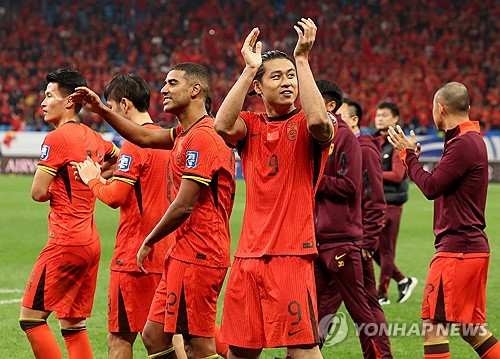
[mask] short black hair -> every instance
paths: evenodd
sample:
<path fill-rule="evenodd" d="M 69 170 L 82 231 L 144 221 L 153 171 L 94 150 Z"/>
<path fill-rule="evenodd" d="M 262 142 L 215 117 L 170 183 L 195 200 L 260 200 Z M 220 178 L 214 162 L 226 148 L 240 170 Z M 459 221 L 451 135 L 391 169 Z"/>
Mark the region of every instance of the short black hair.
<path fill-rule="evenodd" d="M 285 53 L 279 50 L 272 50 L 270 51 L 265 52 L 261 55 L 262 61 L 262 63 L 257 71 L 256 75 L 254 76 L 254 80 L 256 80 L 260 82 L 262 82 L 262 77 L 266 70 L 265 63 L 272 60 L 281 59 L 286 59 L 290 61 L 294 66 L 295 68 L 295 64 L 293 60 Z"/>
<path fill-rule="evenodd" d="M 343 103 L 343 91 L 334 83 L 330 81 L 324 80 L 316 80 L 316 84 L 323 98 L 328 102 L 335 101 L 336 105 L 332 113 L 334 113 L 340 108 Z"/>
<path fill-rule="evenodd" d="M 392 115 L 396 117 L 400 117 L 400 114 L 398 106 L 394 103 L 390 102 L 381 102 L 377 107 L 377 109 L 388 109 L 391 111 Z"/>
<path fill-rule="evenodd" d="M 150 88 L 144 79 L 138 75 L 130 73 L 126 74 L 120 74 L 116 76 L 107 84 L 104 93 L 105 100 L 112 100 L 118 103 L 122 98 L 126 98 L 132 102 L 139 112 L 147 112 L 150 104 Z"/>
<path fill-rule="evenodd" d="M 349 107 L 351 107 L 355 109 L 355 111 L 354 115 L 358 117 L 357 127 L 359 128 L 361 127 L 360 124 L 362 120 L 363 112 L 361 106 L 356 102 L 350 99 L 346 98 L 344 98 L 344 104 L 345 104 Z"/>
<path fill-rule="evenodd" d="M 51 72 L 46 75 L 46 79 L 47 83 L 57 83 L 59 91 L 65 96 L 68 96 L 74 92 L 77 87 L 87 86 L 87 83 L 85 77 L 75 70 L 67 68 L 62 68 Z M 83 106 L 83 105 L 79 103 L 75 103 L 75 111 L 78 115 Z"/>
<path fill-rule="evenodd" d="M 176 65 L 169 70 L 171 71 L 176 70 L 180 71 L 184 71 L 185 73 L 184 77 L 191 81 L 197 81 L 201 84 L 202 93 L 206 101 L 210 94 L 210 76 L 207 68 L 200 64 L 190 62 L 186 62 L 182 63 Z"/>

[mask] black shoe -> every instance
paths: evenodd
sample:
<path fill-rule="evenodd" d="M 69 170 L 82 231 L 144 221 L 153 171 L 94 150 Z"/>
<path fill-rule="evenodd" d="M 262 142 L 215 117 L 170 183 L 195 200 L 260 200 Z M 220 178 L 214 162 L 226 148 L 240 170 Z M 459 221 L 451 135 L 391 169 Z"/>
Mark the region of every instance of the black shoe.
<path fill-rule="evenodd" d="M 418 280 L 414 277 L 408 277 L 407 283 L 399 284 L 398 285 L 399 296 L 398 303 L 404 303 L 411 295 L 413 291 L 418 283 Z"/>

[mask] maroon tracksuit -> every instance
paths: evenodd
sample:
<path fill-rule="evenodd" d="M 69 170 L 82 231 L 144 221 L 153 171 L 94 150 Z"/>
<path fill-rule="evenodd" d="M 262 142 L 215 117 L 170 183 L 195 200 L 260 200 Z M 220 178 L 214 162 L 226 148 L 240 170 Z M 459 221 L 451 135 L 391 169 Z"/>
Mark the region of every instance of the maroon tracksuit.
<path fill-rule="evenodd" d="M 490 253 L 487 235 L 483 232 L 486 226 L 484 214 L 486 203 L 488 180 L 488 165 L 486 147 L 479 131 L 479 124 L 475 121 L 467 121 L 450 130 L 446 131 L 445 138 L 445 145 L 441 159 L 431 173 L 426 172 L 418 161 L 414 151 L 408 150 L 400 155 L 406 164 L 409 177 L 411 178 L 427 198 L 434 201 L 434 231 L 436 252 L 475 253 Z"/>
<path fill-rule="evenodd" d="M 386 208 L 386 202 L 383 187 L 383 174 L 381 164 L 380 145 L 377 139 L 371 135 L 358 135 L 358 140 L 361 146 L 362 158 L 362 173 L 363 181 L 362 204 L 363 240 L 362 248 L 372 253 L 378 248 L 378 243 Z M 378 299 L 375 276 L 372 259 L 363 260 L 363 271 L 366 296 L 376 324 L 387 325 L 386 318 Z M 390 342 L 388 335 L 381 335 L 377 345 L 382 358 L 392 358 Z"/>
<path fill-rule="evenodd" d="M 379 246 L 373 257 L 376 263 L 380 265 L 380 276 L 378 290 L 378 296 L 387 296 L 387 291 L 391 277 L 398 282 L 406 278 L 399 270 L 395 263 L 396 246 L 403 206 L 408 197 L 408 180 L 405 175 L 405 167 L 387 139 L 387 135 L 377 135 L 381 148 L 383 174 L 384 190 L 387 206 L 383 228 L 379 238 Z"/>
<path fill-rule="evenodd" d="M 315 262 L 315 271 L 317 288 L 319 321 L 326 315 L 336 313 L 343 300 L 354 322 L 361 324 L 366 324 L 375 322 L 366 298 L 364 285 L 362 261 L 360 247 L 363 234 L 361 215 L 362 162 L 360 145 L 346 123 L 339 119 L 339 127 L 334 139 L 333 151 L 328 158 L 323 176 L 316 195 L 315 224 L 319 255 Z M 376 358 L 372 340 L 377 343 L 379 337 L 369 337 L 362 331 L 359 336 L 365 358 Z"/>

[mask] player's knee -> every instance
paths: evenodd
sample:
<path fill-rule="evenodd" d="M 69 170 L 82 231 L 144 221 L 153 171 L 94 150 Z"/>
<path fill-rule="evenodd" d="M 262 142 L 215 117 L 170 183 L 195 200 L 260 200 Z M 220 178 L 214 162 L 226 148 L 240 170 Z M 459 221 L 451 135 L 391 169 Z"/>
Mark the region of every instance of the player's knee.
<path fill-rule="evenodd" d="M 28 319 L 20 318 L 19 321 L 20 326 L 23 331 L 26 332 L 39 326 L 47 324 L 45 319 Z"/>
<path fill-rule="evenodd" d="M 125 346 L 132 346 L 136 338 L 137 334 L 138 333 L 133 333 L 129 332 L 127 333 L 108 333 L 107 339 L 108 347 L 109 348 Z"/>
<path fill-rule="evenodd" d="M 69 336 L 75 335 L 82 332 L 86 331 L 86 326 L 84 325 L 85 326 L 73 327 L 61 327 L 61 333 L 64 338 L 71 337 Z"/>

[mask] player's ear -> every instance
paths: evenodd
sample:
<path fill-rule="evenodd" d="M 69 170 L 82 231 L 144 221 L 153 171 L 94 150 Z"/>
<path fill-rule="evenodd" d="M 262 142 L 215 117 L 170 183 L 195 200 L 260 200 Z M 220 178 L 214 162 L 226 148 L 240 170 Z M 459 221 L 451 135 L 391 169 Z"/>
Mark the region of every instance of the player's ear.
<path fill-rule="evenodd" d="M 258 80 L 254 80 L 253 83 L 254 90 L 257 95 L 260 96 L 262 95 L 262 91 L 260 82 Z"/>
<path fill-rule="evenodd" d="M 126 112 L 130 109 L 130 105 L 129 100 L 123 97 L 124 98 L 121 98 L 119 102 L 119 106 L 123 108 L 124 112 Z"/>
<path fill-rule="evenodd" d="M 71 98 L 71 97 L 67 96 L 69 97 L 66 97 L 66 104 L 65 108 L 68 109 L 72 108 L 75 104 Z"/>
<path fill-rule="evenodd" d="M 197 83 L 194 83 L 192 87 L 191 94 L 192 97 L 194 97 L 201 93 L 202 87 L 201 89 L 201 84 Z"/>
<path fill-rule="evenodd" d="M 333 110 L 334 110 L 336 106 L 336 102 L 333 100 L 326 103 L 326 107 L 327 111 L 332 112 L 333 114 Z"/>

